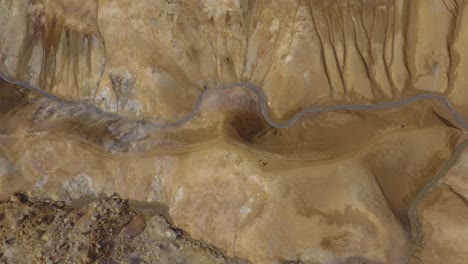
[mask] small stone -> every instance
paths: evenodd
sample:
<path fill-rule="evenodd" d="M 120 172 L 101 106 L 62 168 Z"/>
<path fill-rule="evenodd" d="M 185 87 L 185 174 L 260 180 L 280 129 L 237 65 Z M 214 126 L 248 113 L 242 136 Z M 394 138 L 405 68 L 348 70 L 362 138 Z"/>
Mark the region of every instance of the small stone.
<path fill-rule="evenodd" d="M 131 220 L 129 224 L 122 229 L 119 235 L 119 236 L 127 239 L 132 240 L 137 236 L 144 230 L 146 226 L 146 222 L 142 216 L 137 215 Z"/>
<path fill-rule="evenodd" d="M 167 230 L 164 232 L 164 236 L 167 238 L 172 239 L 176 238 L 176 234 L 171 230 Z"/>

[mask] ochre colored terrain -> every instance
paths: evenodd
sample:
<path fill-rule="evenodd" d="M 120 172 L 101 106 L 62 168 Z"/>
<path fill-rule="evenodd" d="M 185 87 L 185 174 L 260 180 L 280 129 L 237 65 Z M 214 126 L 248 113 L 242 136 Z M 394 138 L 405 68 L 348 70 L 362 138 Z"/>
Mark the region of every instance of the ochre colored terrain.
<path fill-rule="evenodd" d="M 223 0 L 137 0 L 0 0 L 0 262 L 13 263 L 357 263 L 463 264 L 468 262 L 468 148 L 468 77 L 468 3 L 463 0 Z"/>

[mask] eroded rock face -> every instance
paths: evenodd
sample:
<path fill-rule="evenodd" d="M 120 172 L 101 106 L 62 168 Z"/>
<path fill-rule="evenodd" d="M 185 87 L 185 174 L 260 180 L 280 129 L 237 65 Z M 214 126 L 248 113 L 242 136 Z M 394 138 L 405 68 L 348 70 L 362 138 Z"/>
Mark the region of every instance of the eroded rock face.
<path fill-rule="evenodd" d="M 1 15 L 0 38 L 1 47 L 0 60 L 0 70 L 17 79 L 24 80 L 37 85 L 52 93 L 63 97 L 77 99 L 94 98 L 101 79 L 105 63 L 105 56 L 104 41 L 99 32 L 97 21 L 97 10 L 98 2 L 94 0 L 89 0 L 77 2 L 68 0 L 58 1 L 53 0 L 49 1 L 14 1 L 7 0 L 0 4 Z"/>
<path fill-rule="evenodd" d="M 10 91 L 9 100 L 18 102 L 3 112 L 2 160 L 5 168 L 3 173 L 1 191 L 3 199 L 16 192 L 28 191 L 29 195 L 38 199 L 52 199 L 70 203 L 79 198 L 117 192 L 125 198 L 167 204 L 175 225 L 187 231 L 194 237 L 221 248 L 230 256 L 236 256 L 257 263 L 272 263 L 290 260 L 325 263 L 344 262 L 353 260 L 374 263 L 403 263 L 413 242 L 410 233 L 414 232 L 407 214 L 411 202 L 422 187 L 427 184 L 450 156 L 461 135 L 459 128 L 449 126 L 451 121 L 441 117 L 445 110 L 429 102 L 412 104 L 402 109 L 381 110 L 375 113 L 329 113 L 310 119 L 305 119 L 290 128 L 278 130 L 267 125 L 254 126 L 258 121 L 249 114 L 230 110 L 229 105 L 202 113 L 181 128 L 154 129 L 117 116 L 110 116 L 81 104 L 63 104 L 44 99 L 26 102 L 27 97 L 10 85 L 4 85 L 3 91 Z M 348 131 L 347 140 L 342 140 L 339 147 L 327 140 L 340 140 L 342 130 Z M 248 124 L 243 126 L 233 116 L 239 116 Z M 395 115 L 396 111 L 414 114 Z M 226 97 L 223 92 L 213 96 Z M 127 131 L 123 136 L 114 132 Z"/>
<path fill-rule="evenodd" d="M 92 199 L 83 199 L 72 207 L 52 201 L 32 201 L 24 194 L 17 194 L 11 199 L 0 204 L 0 231 L 3 238 L 0 245 L 0 260 L 5 263 L 107 263 L 111 262 L 130 263 L 246 263 L 242 260 L 232 259 L 225 256 L 217 249 L 193 240 L 179 229 L 173 227 L 163 216 L 157 214 L 158 210 L 154 204 L 149 210 L 152 214 L 144 216 L 139 205 L 133 205 L 122 199 L 117 195 Z"/>
<path fill-rule="evenodd" d="M 16 78 L 31 82 L 65 98 L 87 99 L 103 109 L 128 116 L 178 119 L 188 112 L 203 89 L 239 81 L 248 81 L 260 85 L 267 95 L 273 116 L 281 119 L 317 102 L 377 102 L 406 96 L 411 93 L 434 92 L 446 94 L 459 107 L 467 105 L 465 70 L 468 58 L 464 48 L 467 43 L 466 2 L 459 0 L 442 0 L 429 4 L 424 1 L 385 0 L 373 1 L 292 1 L 285 0 L 265 1 L 163 1 L 159 0 L 129 1 L 88 0 L 80 3 L 64 0 L 22 1 L 4 1 L 0 7 L 4 21 L 0 29 L 2 40 L 1 70 Z"/>
<path fill-rule="evenodd" d="M 223 1 L 95 0 L 79 1 L 57 0 L 11 1 L 0 1 L 0 82 L 0 201 L 0 222 L 9 223 L 20 217 L 11 238 L 1 242 L 0 257 L 7 261 L 19 262 L 32 256 L 39 262 L 56 261 L 88 262 L 109 259 L 131 263 L 245 263 L 464 263 L 465 249 L 466 201 L 463 173 L 465 155 L 457 156 L 466 141 L 467 96 L 464 69 L 466 61 L 466 2 L 458 0 L 422 1 L 385 0 L 373 1 Z M 31 94 L 26 83 L 33 84 L 63 100 Z M 250 86 L 212 89 L 220 85 L 243 81 L 258 84 L 259 92 Z M 116 193 L 125 199 L 149 203 L 135 211 L 119 197 L 104 198 Z M 167 206 L 162 218 L 147 215 L 155 203 Z M 53 243 L 40 242 L 45 233 L 54 236 Z M 93 202 L 77 208 L 81 201 Z M 306 108 L 318 103 L 322 107 Z M 65 240 L 78 241 L 68 245 Z"/>
<path fill-rule="evenodd" d="M 425 234 L 422 239 L 424 245 L 416 248 L 416 256 L 424 263 L 436 263 L 450 260 L 450 263 L 463 263 L 468 254 L 466 245 L 468 238 L 468 234 L 466 234 L 467 219 L 468 193 L 468 186 L 466 177 L 467 159 L 467 151 L 460 149 L 460 153 L 456 153 L 457 159 L 453 160 L 453 164 L 451 168 L 447 168 L 448 172 L 437 187 L 422 200 L 419 210 L 420 217 L 424 223 L 424 227 Z"/>

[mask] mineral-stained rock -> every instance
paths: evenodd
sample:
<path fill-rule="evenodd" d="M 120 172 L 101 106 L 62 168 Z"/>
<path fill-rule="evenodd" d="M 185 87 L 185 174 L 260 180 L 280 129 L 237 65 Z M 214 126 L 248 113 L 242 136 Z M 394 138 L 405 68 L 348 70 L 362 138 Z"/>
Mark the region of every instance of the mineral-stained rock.
<path fill-rule="evenodd" d="M 415 257 L 411 263 L 418 263 L 416 259 L 423 263 L 439 263 L 443 262 L 454 263 L 464 263 L 468 256 L 468 251 L 466 245 L 468 242 L 467 223 L 468 211 L 468 182 L 466 178 L 467 163 L 468 157 L 466 150 L 461 149 L 455 154 L 457 158 L 452 160 L 444 170 L 448 170 L 445 177 L 441 181 L 439 185 L 424 196 L 419 207 L 419 214 L 422 219 L 424 233 L 421 244 L 415 248 Z"/>
<path fill-rule="evenodd" d="M 460 108 L 468 105 L 467 83 L 465 72 L 468 56 L 465 47 L 468 43 L 466 2 L 461 0 L 381 0 L 375 1 L 363 0 L 280 0 L 176 1 L 154 0 L 131 1 L 127 0 L 88 0 L 79 2 L 67 0 L 5 0 L 0 3 L 1 24 L 0 29 L 0 69 L 18 79 L 26 80 L 65 98 L 85 99 L 106 110 L 133 117 L 154 117 L 176 120 L 188 112 L 203 89 L 238 81 L 249 81 L 260 85 L 267 95 L 273 116 L 282 119 L 315 102 L 375 102 L 408 96 L 409 93 L 435 92 L 445 94 Z"/>
<path fill-rule="evenodd" d="M 466 263 L 467 185 L 464 176 L 468 122 L 468 80 L 465 73 L 468 61 L 468 8 L 465 0 L 230 0 L 220 1 L 198 0 L 0 0 L 0 259 L 6 263 L 117 263 Z M 223 86 L 242 81 L 244 86 Z"/>
<path fill-rule="evenodd" d="M 460 129 L 440 117 L 446 112 L 436 104 L 413 104 L 402 109 L 409 115 L 395 115 L 395 109 L 381 110 L 377 113 L 331 113 L 316 117 L 313 121 L 306 119 L 290 128 L 279 130 L 260 124 L 258 129 L 245 130 L 234 116 L 240 116 L 250 129 L 253 123 L 248 123 L 253 113 L 228 111 L 230 105 L 217 107 L 217 111 L 202 113 L 182 128 L 153 129 L 141 123 L 93 110 L 84 105 L 55 103 L 47 99 L 26 102 L 26 97 L 20 93 L 15 95 L 21 106 L 5 110 L 2 121 L 7 129 L 2 140 L 4 162 L 9 168 L 4 176 L 1 192 L 3 197 L 26 190 L 32 197 L 70 202 L 83 197 L 96 196 L 100 193 L 118 193 L 124 197 L 142 201 L 161 202 L 169 206 L 169 213 L 175 224 L 193 236 L 225 250 L 228 256 L 237 256 L 256 263 L 296 260 L 324 263 L 357 260 L 378 263 L 399 263 L 403 261 L 412 242 L 409 234 L 412 228 L 407 215 L 409 205 L 419 190 L 431 180 L 437 170 L 442 166 L 461 137 Z M 141 223 L 137 222 L 120 232 L 124 236 L 137 237 L 142 228 Z M 129 136 L 125 140 L 114 134 L 116 125 Z M 347 140 L 340 139 L 339 129 L 349 131 Z M 327 143 L 326 139 L 340 142 L 340 148 L 334 148 L 333 142 Z M 367 120 L 368 125 L 355 125 L 358 120 Z M 207 132 L 212 138 L 193 137 Z M 219 120 L 217 127 L 206 119 Z M 15 89 L 10 85 L 4 85 L 4 91 Z M 213 96 L 227 96 L 222 93 Z"/>
<path fill-rule="evenodd" d="M 86 201 L 71 207 L 64 204 L 45 200 L 31 200 L 24 194 L 17 193 L 9 200 L 0 203 L 0 262 L 5 263 L 128 263 L 246 263 L 245 261 L 226 257 L 220 250 L 192 239 L 183 232 L 172 226 L 162 215 L 153 215 L 146 219 L 138 210 L 129 205 L 128 201 L 122 200 L 118 195 L 106 196 Z M 141 222 L 146 223 L 136 236 L 121 235 L 128 232 Z"/>
<path fill-rule="evenodd" d="M 41 0 L 25 1 L 7 0 L 0 3 L 1 20 L 0 31 L 0 70 L 18 79 L 22 79 L 40 86 L 44 89 L 60 96 L 75 98 L 91 98 L 95 96 L 96 89 L 101 79 L 105 60 L 104 42 L 97 26 L 97 10 L 98 2 L 94 0 L 77 1 L 63 0 Z"/>

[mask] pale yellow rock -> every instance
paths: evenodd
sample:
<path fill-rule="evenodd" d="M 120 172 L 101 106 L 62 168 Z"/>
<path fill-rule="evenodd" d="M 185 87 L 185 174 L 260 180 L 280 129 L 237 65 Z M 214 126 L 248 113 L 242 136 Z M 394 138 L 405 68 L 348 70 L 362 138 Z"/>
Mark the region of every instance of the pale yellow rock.
<path fill-rule="evenodd" d="M 174 224 L 198 239 L 221 249 L 230 257 L 239 257 L 254 263 L 282 263 L 288 261 L 307 263 L 403 263 L 409 258 L 411 263 L 462 263 L 466 255 L 466 201 L 468 186 L 463 178 L 465 154 L 446 177 L 431 188 L 421 200 L 415 200 L 442 168 L 466 133 L 450 111 L 433 100 L 422 100 L 405 106 L 369 111 L 344 110 L 309 114 L 289 128 L 277 129 L 268 124 L 259 113 L 255 94 L 242 88 L 208 93 L 194 118 L 182 125 L 168 128 L 154 128 L 168 120 L 178 120 L 189 114 L 203 90 L 240 81 L 256 83 L 267 96 L 267 107 L 274 120 L 286 120 L 310 105 L 370 104 L 398 100 L 419 94 L 435 93 L 447 96 L 463 116 L 468 113 L 467 80 L 464 73 L 468 62 L 467 4 L 460 0 L 337 0 L 271 0 L 180 1 L 146 0 L 33 0 L 0 0 L 0 71 L 15 79 L 30 82 L 55 95 L 75 102 L 69 104 L 31 96 L 16 86 L 0 82 L 0 197 L 3 201 L 16 192 L 26 192 L 32 197 L 70 202 L 116 192 L 125 198 L 167 205 Z M 426 236 L 414 255 L 409 255 L 419 226 Z M 415 222 L 411 204 L 415 201 L 420 222 Z M 167 237 L 179 236 L 168 232 Z"/>
<path fill-rule="evenodd" d="M 464 48 L 467 43 L 465 23 L 466 3 L 458 0 L 410 1 L 401 0 L 389 1 L 316 1 L 292 1 L 286 0 L 262 1 L 173 1 L 151 0 L 138 1 L 120 0 L 89 0 L 82 2 L 59 0 L 39 0 L 29 3 L 25 0 L 1 2 L 0 9 L 4 22 L 0 27 L 2 50 L 0 69 L 14 77 L 32 82 L 57 95 L 73 99 L 86 99 L 105 110 L 133 117 L 148 117 L 175 120 L 189 112 L 203 89 L 239 81 L 249 81 L 261 86 L 269 100 L 268 105 L 275 119 L 283 119 L 302 109 L 315 103 L 358 102 L 374 102 L 404 97 L 406 93 L 448 93 L 453 102 L 462 108 L 468 104 L 464 91 L 467 84 L 463 70 L 468 59 Z"/>
<path fill-rule="evenodd" d="M 454 37 L 451 48 L 452 56 L 452 73 L 450 76 L 453 87 L 450 93 L 450 99 L 458 105 L 465 105 L 468 97 L 467 88 L 468 79 L 466 74 L 465 74 L 468 68 L 468 55 L 465 48 L 468 40 L 468 29 L 467 25 L 468 21 L 468 10 L 464 1 L 454 6 L 457 6 L 453 10 L 457 15 L 457 20 L 453 29 L 454 31 Z"/>
<path fill-rule="evenodd" d="M 408 24 L 407 34 L 408 46 L 408 50 L 407 54 L 408 58 L 409 69 L 412 81 L 411 86 L 417 89 L 434 92 L 445 93 L 448 89 L 448 77 L 451 66 L 450 47 L 446 44 L 453 39 L 452 33 L 454 29 L 452 24 L 452 20 L 456 19 L 448 8 L 445 1 L 432 1 L 416 0 L 409 3 L 409 11 L 408 15 L 410 20 Z"/>
<path fill-rule="evenodd" d="M 400 109 L 391 109 L 370 113 L 332 113 L 299 123 L 291 128 L 267 132 L 257 132 L 254 124 L 258 123 L 251 112 L 240 112 L 244 124 L 232 117 L 233 105 L 225 104 L 215 105 L 216 100 L 215 94 L 203 113 L 182 128 L 154 131 L 150 137 L 132 142 L 127 151 L 105 152 L 106 139 L 111 141 L 112 121 L 91 121 L 75 110 L 67 110 L 69 106 L 60 106 L 47 110 L 48 116 L 36 113 L 29 121 L 24 118 L 41 108 L 36 104 L 25 105 L 14 115 L 3 114 L 2 122 L 8 129 L 0 139 L 3 161 L 10 169 L 2 175 L 1 194 L 7 196 L 16 191 L 27 191 L 34 197 L 70 201 L 103 193 L 111 194 L 117 192 L 125 198 L 166 204 L 174 224 L 199 239 L 225 250 L 229 256 L 235 256 L 256 263 L 277 263 L 288 260 L 325 263 L 352 260 L 389 263 L 403 262 L 411 245 L 408 235 L 409 225 L 406 212 L 416 192 L 432 178 L 434 168 L 439 168 L 449 156 L 459 136 L 459 130 L 450 128 L 433 114 L 438 109 L 430 104 L 419 103 Z M 360 121 L 367 120 L 369 125 L 357 125 Z M 342 140 L 338 149 L 333 139 Z M 343 135 L 341 131 L 347 131 L 346 139 L 341 139 Z M 398 115 L 402 111 L 416 114 Z M 210 137 L 195 137 L 203 133 Z M 228 96 L 222 93 L 217 95 L 221 98 Z M 259 133 L 254 138 L 248 133 Z"/>

